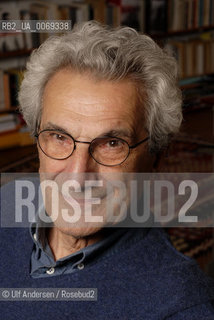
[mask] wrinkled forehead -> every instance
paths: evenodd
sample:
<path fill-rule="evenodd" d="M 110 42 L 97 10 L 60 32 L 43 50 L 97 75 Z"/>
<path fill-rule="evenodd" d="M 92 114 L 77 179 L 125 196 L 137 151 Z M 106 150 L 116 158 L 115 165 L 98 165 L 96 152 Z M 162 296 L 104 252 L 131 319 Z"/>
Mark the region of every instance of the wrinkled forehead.
<path fill-rule="evenodd" d="M 50 122 L 55 123 L 59 126 L 63 124 L 69 126 L 69 122 L 79 123 L 88 121 L 84 125 L 96 125 L 101 122 L 114 122 L 115 126 L 125 123 L 136 129 L 140 118 L 140 125 L 142 125 L 143 106 L 139 106 L 138 88 L 134 82 L 129 79 L 125 79 L 117 81 L 101 80 L 96 79 L 91 74 L 87 73 L 80 74 L 69 69 L 61 69 L 52 76 L 46 85 L 43 96 L 43 100 L 42 123 Z"/>

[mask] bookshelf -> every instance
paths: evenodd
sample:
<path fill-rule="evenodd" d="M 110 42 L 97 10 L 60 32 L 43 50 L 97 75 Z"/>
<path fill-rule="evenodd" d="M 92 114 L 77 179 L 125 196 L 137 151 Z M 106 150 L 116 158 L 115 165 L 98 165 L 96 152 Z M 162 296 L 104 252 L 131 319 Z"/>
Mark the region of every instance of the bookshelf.
<path fill-rule="evenodd" d="M 184 95 L 185 99 L 184 108 L 194 108 L 204 106 L 204 102 L 196 101 L 198 96 L 205 96 L 213 93 L 214 89 L 212 85 L 214 70 L 214 61 L 212 57 L 214 56 L 214 4 L 212 0 L 83 0 L 79 1 L 73 0 L 51 0 L 47 1 L 41 0 L 37 0 L 33 1 L 29 0 L 9 1 L 1 1 L 0 6 L 0 13 L 1 17 L 6 16 L 10 19 L 19 19 L 24 20 L 31 19 L 42 20 L 53 19 L 72 20 L 72 26 L 75 22 L 79 22 L 94 19 L 103 23 L 115 26 L 126 25 L 136 28 L 138 31 L 146 33 L 152 37 L 163 47 L 170 52 L 177 58 L 179 66 L 180 81 L 180 85 L 184 91 Z M 16 34 L 2 34 L 0 36 L 0 90 L 3 94 L 0 99 L 0 119 L 8 113 L 15 113 L 19 123 L 16 97 L 21 80 L 25 64 L 30 53 L 52 34 L 47 33 L 33 34 L 28 33 Z M 6 143 L 1 146 L 6 148 Z M 193 99 L 191 95 L 194 90 Z M 190 85 L 194 86 L 190 90 Z M 206 90 L 210 87 L 210 91 Z M 20 135 L 20 131 L 16 134 Z"/>
<path fill-rule="evenodd" d="M 180 78 L 186 78 L 214 72 L 214 66 L 211 58 L 214 54 L 214 4 L 212 0 L 85 0 L 79 1 L 73 0 L 48 0 L 50 1 L 38 0 L 33 1 L 25 0 L 11 1 L 1 1 L 0 8 L 0 14 L 7 12 L 10 19 L 66 19 L 72 21 L 72 25 L 76 22 L 84 21 L 94 19 L 103 23 L 115 26 L 122 25 L 127 25 L 135 28 L 150 35 L 161 44 L 174 54 L 178 60 L 180 69 Z M 32 50 L 40 45 L 50 34 L 45 34 L 33 35 L 28 33 L 16 36 L 19 48 L 15 50 L 12 37 L 5 37 L 6 42 L 11 49 L 1 53 L 1 41 L 4 37 L 0 36 L 0 60 L 5 59 L 27 56 Z"/>
<path fill-rule="evenodd" d="M 23 0 L 15 1 L 12 0 L 8 1 L 1 1 L 0 6 L 0 15 L 9 17 L 11 19 L 19 19 L 24 20 L 29 19 L 44 20 L 51 19 L 72 20 L 72 26 L 75 22 L 79 22 L 94 19 L 103 23 L 115 26 L 126 25 L 133 27 L 140 31 L 150 35 L 163 47 L 174 55 L 178 61 L 180 80 L 180 85 L 183 88 L 188 101 L 184 106 L 189 108 L 194 106 L 197 96 L 204 96 L 214 93 L 214 87 L 209 83 L 213 81 L 214 67 L 214 18 L 214 4 L 212 0 L 84 0 L 80 1 L 72 0 L 51 0 L 47 1 L 41 0 Z M 30 53 L 52 34 L 47 33 L 33 34 L 28 33 L 16 34 L 2 34 L 0 36 L 0 91 L 3 91 L 4 98 L 0 97 L 0 115 L 17 110 L 17 101 L 12 97 L 16 96 L 26 61 Z M 195 89 L 194 99 L 188 98 Z M 192 84 L 194 88 L 190 90 L 189 85 Z M 210 91 L 204 89 L 204 87 L 210 88 Z M 204 103 L 199 102 L 202 106 Z"/>
<path fill-rule="evenodd" d="M 9 1 L 1 1 L 0 6 L 0 15 L 9 17 L 11 19 L 19 19 L 23 20 L 30 19 L 42 20 L 53 19 L 59 19 L 72 20 L 72 26 L 75 22 L 79 22 L 94 19 L 103 23 L 115 26 L 126 25 L 133 27 L 140 31 L 150 35 L 163 47 L 174 55 L 178 61 L 180 80 L 180 85 L 184 88 L 190 84 L 194 84 L 196 89 L 200 87 L 196 84 L 203 82 L 206 85 L 212 78 L 214 71 L 214 2 L 211 0 L 77 0 L 51 0 L 47 1 L 41 0 L 37 0 L 33 1 L 29 0 Z M 18 71 L 23 71 L 27 59 L 32 50 L 40 45 L 51 34 L 45 33 L 36 34 L 25 33 L 21 34 L 0 34 L 0 69 L 10 77 L 18 79 L 13 80 L 19 85 L 21 80 Z M 3 109 L 4 102 L 0 101 L 0 114 L 15 110 L 17 106 L 13 104 L 7 103 Z M 0 91 L 4 87 L 0 75 Z M 7 92 L 6 94 L 11 100 L 14 94 Z M 198 89 L 198 96 L 204 90 Z M 16 93 L 19 87 L 17 87 L 14 92 Z M 212 87 L 210 93 L 214 92 Z"/>

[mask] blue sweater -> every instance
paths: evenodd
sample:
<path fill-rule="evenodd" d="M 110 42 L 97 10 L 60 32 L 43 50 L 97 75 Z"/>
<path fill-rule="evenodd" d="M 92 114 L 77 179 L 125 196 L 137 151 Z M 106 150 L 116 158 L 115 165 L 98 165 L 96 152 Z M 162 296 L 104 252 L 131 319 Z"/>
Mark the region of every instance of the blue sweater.
<path fill-rule="evenodd" d="M 170 244 L 164 232 L 160 229 L 128 229 L 115 245 L 98 254 L 86 264 L 83 270 L 76 269 L 74 273 L 35 279 L 30 276 L 30 260 L 33 244 L 28 228 L 0 228 L 0 251 L 1 255 L 0 274 L 1 288 L 97 288 L 98 301 L 53 301 L 43 302 L 15 301 L 11 302 L 7 301 L 0 302 L 0 319 L 5 320 L 43 320 L 54 319 L 58 320 L 87 319 L 111 319 L 176 320 L 209 320 L 214 319 L 214 311 L 211 303 L 214 298 L 214 283 L 200 271 L 195 262 L 177 252 Z M 12 207 L 8 201 L 8 215 L 13 215 Z"/>
<path fill-rule="evenodd" d="M 30 259 L 32 248 L 32 240 L 27 229 L 1 229 L 0 249 L 1 255 L 1 288 L 28 288 L 47 287 L 56 288 L 98 288 L 98 298 L 96 302 L 88 301 L 68 302 L 64 301 L 56 302 L 0 302 L 0 319 L 10 320 L 15 319 L 41 319 L 144 319 L 148 320 L 169 319 L 184 320 L 214 319 L 214 312 L 209 303 L 210 299 L 214 299 L 214 286 L 200 271 L 194 262 L 176 252 L 171 246 L 162 231 L 158 229 L 150 229 L 146 235 L 144 229 L 130 230 L 120 240 L 120 244 L 114 252 L 113 248 L 93 259 L 83 270 L 77 270 L 72 274 L 36 279 L 30 278 Z"/>

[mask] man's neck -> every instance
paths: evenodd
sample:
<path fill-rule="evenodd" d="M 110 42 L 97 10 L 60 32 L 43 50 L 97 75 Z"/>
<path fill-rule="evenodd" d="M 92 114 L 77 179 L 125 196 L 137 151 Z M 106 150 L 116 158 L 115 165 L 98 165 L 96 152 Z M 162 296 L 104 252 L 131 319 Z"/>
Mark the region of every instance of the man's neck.
<path fill-rule="evenodd" d="M 69 234 L 67 234 L 55 227 L 52 227 L 48 232 L 47 236 L 48 242 L 53 254 L 55 261 L 56 261 L 67 256 L 72 254 L 80 250 L 101 240 L 103 237 L 102 231 L 95 233 L 95 234 L 84 237 L 79 237 L 77 238 Z"/>

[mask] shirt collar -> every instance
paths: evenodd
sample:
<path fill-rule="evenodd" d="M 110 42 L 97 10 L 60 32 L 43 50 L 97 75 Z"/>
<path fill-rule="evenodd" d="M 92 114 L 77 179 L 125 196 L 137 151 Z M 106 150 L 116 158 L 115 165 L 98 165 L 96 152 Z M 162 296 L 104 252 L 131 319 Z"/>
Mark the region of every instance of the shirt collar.
<path fill-rule="evenodd" d="M 67 261 L 71 258 L 77 255 L 82 253 L 84 260 L 91 258 L 95 256 L 106 248 L 112 244 L 118 239 L 126 232 L 126 228 L 112 227 L 108 227 L 103 230 L 103 239 L 76 252 L 69 255 L 58 260 L 61 263 Z M 50 227 L 50 222 L 47 226 L 44 222 L 40 220 L 39 216 L 39 212 L 45 209 L 43 205 L 39 210 L 36 216 L 36 222 L 33 222 L 30 227 L 30 234 L 33 241 L 36 247 L 37 255 L 39 258 L 41 255 L 41 253 L 46 255 L 50 258 L 54 259 L 52 252 L 49 245 L 47 241 L 46 234 L 47 227 Z"/>

